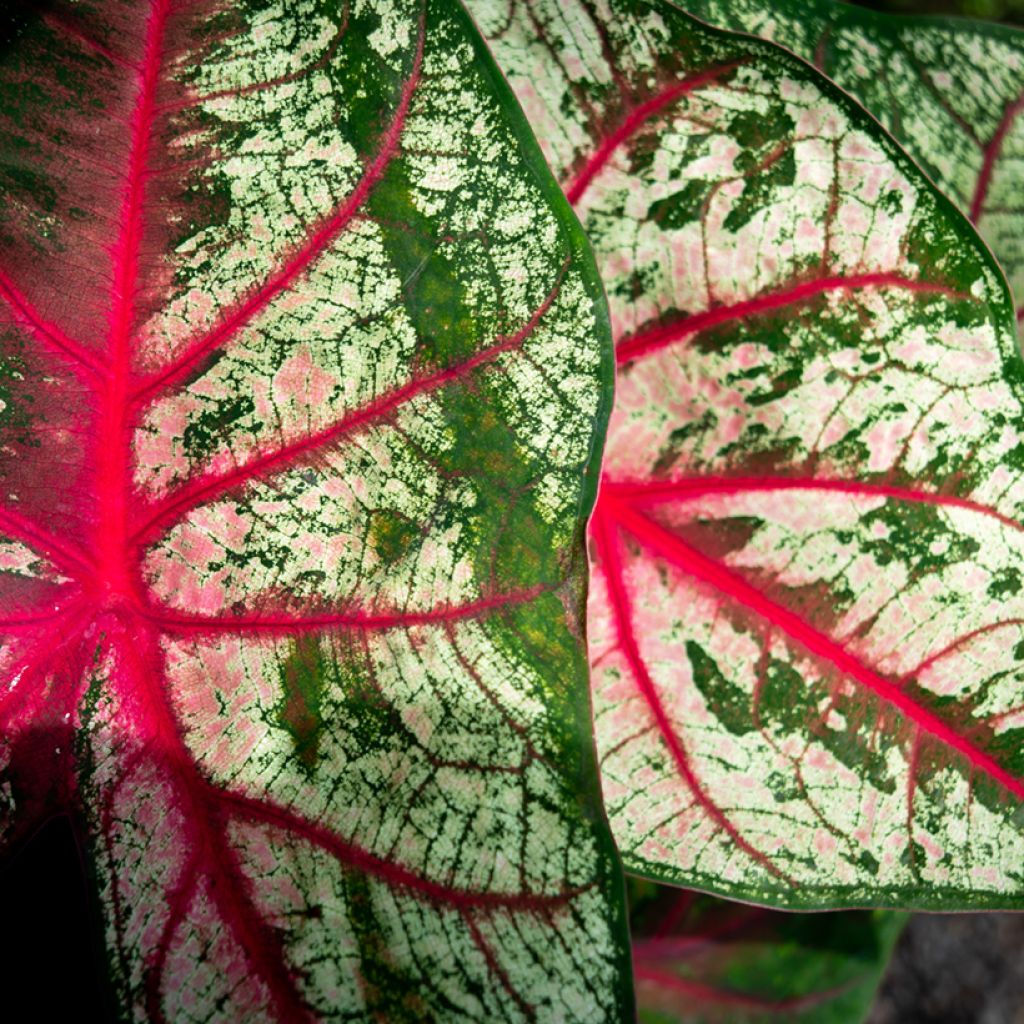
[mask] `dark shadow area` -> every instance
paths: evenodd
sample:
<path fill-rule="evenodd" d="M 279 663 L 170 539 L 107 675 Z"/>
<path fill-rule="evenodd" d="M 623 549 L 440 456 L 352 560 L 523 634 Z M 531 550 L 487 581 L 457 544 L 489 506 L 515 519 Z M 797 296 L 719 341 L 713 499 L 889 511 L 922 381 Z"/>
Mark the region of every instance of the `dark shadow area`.
<path fill-rule="evenodd" d="M 105 1024 L 113 1019 L 105 1009 L 95 956 L 90 912 L 82 867 L 70 824 L 65 816 L 48 821 L 0 870 L 0 904 L 3 926 L 0 930 L 0 986 L 6 1006 L 32 1007 L 25 1020 Z"/>
<path fill-rule="evenodd" d="M 1024 26 L 1024 0 L 853 0 L 857 5 L 888 13 L 912 15 L 951 15 L 994 20 Z M 766 4 L 770 4 L 770 0 L 766 0 Z"/>
<path fill-rule="evenodd" d="M 1024 1024 L 1024 913 L 917 914 L 913 917 L 898 942 L 867 1024 Z"/>
<path fill-rule="evenodd" d="M 57 0 L 4 0 L 0 5 L 0 52 L 16 44 L 26 25 L 39 16 L 55 8 Z"/>

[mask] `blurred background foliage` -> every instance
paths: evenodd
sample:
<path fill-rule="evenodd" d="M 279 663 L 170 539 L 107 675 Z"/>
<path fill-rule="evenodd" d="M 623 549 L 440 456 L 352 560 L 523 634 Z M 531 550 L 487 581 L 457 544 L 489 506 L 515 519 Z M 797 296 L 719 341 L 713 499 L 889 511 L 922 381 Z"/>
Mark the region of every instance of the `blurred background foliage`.
<path fill-rule="evenodd" d="M 886 12 L 900 14 L 931 15 L 954 15 L 1003 21 L 1009 23 L 1024 26 L 1024 0 L 857 0 L 859 5 Z"/>

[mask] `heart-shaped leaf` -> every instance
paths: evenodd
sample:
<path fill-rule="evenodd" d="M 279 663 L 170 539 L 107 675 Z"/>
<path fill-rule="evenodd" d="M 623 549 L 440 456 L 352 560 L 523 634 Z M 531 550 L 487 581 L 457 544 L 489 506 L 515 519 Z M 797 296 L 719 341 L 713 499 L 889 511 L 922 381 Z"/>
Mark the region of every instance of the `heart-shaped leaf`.
<path fill-rule="evenodd" d="M 1024 32 L 1009 26 L 972 20 L 888 15 L 829 0 L 685 0 L 681 7 L 720 27 L 751 32 L 786 46 L 817 66 L 861 102 L 891 133 L 973 221 L 1005 269 L 1018 304 L 1017 321 L 1024 331 Z"/>
<path fill-rule="evenodd" d="M 797 914 L 769 910 L 630 878 L 630 916 L 639 1017 L 642 1024 L 756 1024 L 782 1020 L 816 1024 L 846 1024 L 864 1020 L 906 915 L 884 910 Z"/>
<path fill-rule="evenodd" d="M 600 10 L 590 3 L 535 0 L 499 17 L 485 2 L 474 7 L 596 249 L 610 299 L 620 374 L 601 491 L 591 530 L 594 566 L 589 617 L 593 699 L 605 800 L 627 869 L 725 895 L 784 905 L 1024 906 L 1024 578 L 1024 415 L 1012 307 L 998 267 L 966 221 L 864 111 L 807 64 L 772 45 L 706 28 L 662 0 L 616 0 Z"/>
<path fill-rule="evenodd" d="M 621 1020 L 629 1004 L 629 966 L 617 863 L 601 810 L 590 736 L 581 618 L 585 579 L 581 524 L 594 498 L 596 457 L 612 384 L 606 312 L 588 247 L 497 70 L 461 8 L 445 0 L 290 0 L 278 3 L 218 0 L 65 1 L 25 14 L 0 53 L 2 372 L 0 416 L 4 790 L 10 841 L 57 808 L 77 807 L 101 904 L 113 979 L 126 1018 L 154 1021 Z"/>

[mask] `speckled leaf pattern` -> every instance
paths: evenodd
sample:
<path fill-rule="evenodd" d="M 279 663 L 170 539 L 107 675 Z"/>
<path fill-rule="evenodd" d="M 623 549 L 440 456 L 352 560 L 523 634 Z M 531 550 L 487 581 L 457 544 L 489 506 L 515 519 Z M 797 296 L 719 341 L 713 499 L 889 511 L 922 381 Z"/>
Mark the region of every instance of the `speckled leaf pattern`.
<path fill-rule="evenodd" d="M 595 720 L 606 806 L 627 868 L 654 878 L 759 902 L 796 907 L 836 905 L 1024 906 L 1024 477 L 1024 368 L 1017 353 L 1012 306 L 999 267 L 965 220 L 861 109 L 807 64 L 772 45 L 706 28 L 667 3 L 624 0 L 604 4 L 536 2 L 473 7 L 597 251 L 609 296 L 620 371 L 600 495 L 591 527 L 593 566 L 589 628 Z"/>
<path fill-rule="evenodd" d="M 981 21 L 887 15 L 828 0 L 771 0 L 686 0 L 680 6 L 717 26 L 755 33 L 783 45 L 811 61 L 856 98 L 894 135 L 947 196 L 951 197 L 974 222 L 1004 268 L 1016 298 L 1019 330 L 1024 331 L 1024 31 L 1007 26 Z"/>
<path fill-rule="evenodd" d="M 620 1021 L 631 1016 L 630 976 L 620 875 L 600 801 L 590 733 L 582 618 L 586 582 L 582 523 L 592 504 L 613 368 L 605 307 L 592 256 L 514 101 L 463 9 L 449 0 L 66 0 L 18 16 L 0 51 L 0 479 L 3 805 L 6 840 L 15 842 L 56 809 L 75 809 L 97 887 L 114 988 L 125 1019 L 156 1022 L 361 1021 Z"/>
<path fill-rule="evenodd" d="M 786 1020 L 809 1024 L 853 1024 L 866 1018 L 894 943 L 906 919 L 906 915 L 884 910 L 794 914 L 741 904 L 637 879 L 629 880 L 635 975 L 641 1024 L 767 1024 Z"/>

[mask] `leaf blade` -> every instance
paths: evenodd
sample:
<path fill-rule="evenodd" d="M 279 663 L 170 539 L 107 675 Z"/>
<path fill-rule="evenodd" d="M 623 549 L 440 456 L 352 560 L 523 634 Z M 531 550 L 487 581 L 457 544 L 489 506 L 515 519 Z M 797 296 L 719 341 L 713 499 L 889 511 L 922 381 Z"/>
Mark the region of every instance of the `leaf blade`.
<path fill-rule="evenodd" d="M 669 4 L 621 2 L 608 9 L 535 3 L 510 21 L 474 7 L 595 245 L 609 293 L 620 373 L 602 487 L 592 528 L 591 656 L 596 725 L 607 806 L 630 872 L 768 905 L 793 906 L 1019 906 L 1019 801 L 1024 792 L 1014 714 L 1015 672 L 1008 656 L 980 665 L 977 645 L 1016 625 L 1011 555 L 1019 547 L 1020 487 L 1014 448 L 1020 428 L 1020 367 L 1006 282 L 964 219 L 866 115 L 813 70 L 779 50 L 702 27 Z M 957 823 L 972 815 L 972 840 Z"/>
<path fill-rule="evenodd" d="M 844 4 L 773 5 L 770 15 L 754 4 L 722 4 L 699 0 L 683 5 L 691 13 L 721 27 L 751 32 L 782 44 L 818 66 L 870 110 L 977 226 L 1006 272 L 1017 301 L 1019 326 L 1024 282 L 1019 240 L 1023 216 L 1015 197 L 1020 194 L 1020 117 L 1024 104 L 1018 76 L 1024 54 L 1024 39 L 1018 29 L 990 22 L 934 17 L 889 15 Z"/>
<path fill-rule="evenodd" d="M 589 734 L 580 616 L 585 590 L 581 525 L 591 503 L 611 388 L 607 317 L 590 250 L 464 12 L 449 3 L 154 3 L 57 9 L 26 20 L 21 44 L 0 66 L 5 141 L 26 169 L 2 179 L 11 212 L 3 231 L 4 387 L 32 413 L 4 423 L 5 530 L 3 735 L 19 830 L 56 808 L 77 809 L 101 902 L 112 977 L 126 1020 L 287 1020 L 624 1018 L 632 998 L 617 860 L 602 814 Z M 22 449 L 37 447 L 28 484 L 17 477 Z M 70 303 L 55 266 L 86 299 Z"/>

